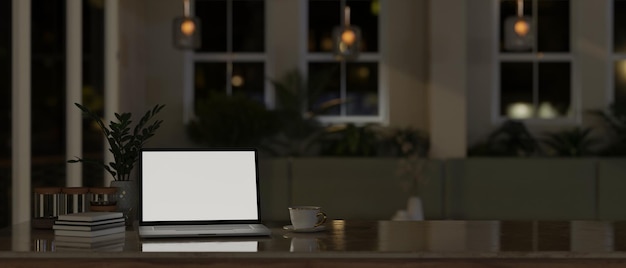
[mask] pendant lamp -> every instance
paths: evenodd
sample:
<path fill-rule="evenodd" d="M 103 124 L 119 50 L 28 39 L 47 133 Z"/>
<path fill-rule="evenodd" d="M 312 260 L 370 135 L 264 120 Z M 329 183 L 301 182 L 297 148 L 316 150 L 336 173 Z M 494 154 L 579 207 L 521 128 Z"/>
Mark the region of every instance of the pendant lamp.
<path fill-rule="evenodd" d="M 201 43 L 200 36 L 200 22 L 199 18 L 195 17 L 191 17 L 190 12 L 190 7 L 189 0 L 183 0 L 183 16 L 176 17 L 173 22 L 173 37 L 174 47 L 181 49 L 196 49 L 200 48 Z"/>
<path fill-rule="evenodd" d="M 336 59 L 341 60 L 353 60 L 357 58 L 360 50 L 361 36 L 361 31 L 359 27 L 354 26 L 350 25 L 350 7 L 346 6 L 344 8 L 344 24 L 340 26 L 335 27 L 333 31 L 333 51 Z"/>
<path fill-rule="evenodd" d="M 533 34 L 533 30 L 531 26 L 531 17 L 527 16 L 524 16 L 523 12 L 524 6 L 524 0 L 517 0 L 517 16 L 508 17 L 505 21 L 505 50 L 515 51 L 526 50 L 532 49 L 534 40 Z"/>

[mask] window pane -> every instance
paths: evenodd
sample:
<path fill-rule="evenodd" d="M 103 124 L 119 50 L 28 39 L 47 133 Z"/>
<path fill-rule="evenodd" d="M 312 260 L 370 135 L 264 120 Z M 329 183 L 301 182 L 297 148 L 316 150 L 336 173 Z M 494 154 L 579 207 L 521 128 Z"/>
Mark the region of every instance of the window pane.
<path fill-rule="evenodd" d="M 613 15 L 613 38 L 614 42 L 613 44 L 615 52 L 622 53 L 626 52 L 626 0 L 614 0 Z"/>
<path fill-rule="evenodd" d="M 539 13 L 538 20 L 538 51 L 545 52 L 570 52 L 570 9 L 569 0 L 545 0 L 538 2 Z"/>
<path fill-rule="evenodd" d="M 626 104 L 626 59 L 621 61 L 616 61 L 614 67 L 614 82 L 615 86 L 614 93 L 614 102 L 621 104 Z"/>
<path fill-rule="evenodd" d="M 346 107 L 348 115 L 378 115 L 378 110 L 379 97 L 378 90 L 378 64 L 374 62 L 365 63 L 361 62 L 357 63 L 347 63 L 347 100 Z"/>
<path fill-rule="evenodd" d="M 233 63 L 233 70 L 231 80 L 232 90 L 233 94 L 242 94 L 260 102 L 261 103 L 265 103 L 264 88 L 265 78 L 264 63 L 260 62 L 255 62 L 253 63 L 248 62 L 244 63 Z"/>
<path fill-rule="evenodd" d="M 65 85 L 65 70 L 66 66 L 64 61 L 52 56 L 47 56 L 39 59 L 33 59 L 32 66 L 32 100 L 32 129 L 33 133 L 32 148 L 34 154 L 47 156 L 58 154 L 63 154 L 65 149 Z"/>
<path fill-rule="evenodd" d="M 343 12 L 340 1 L 326 0 L 309 0 L 309 33 L 308 50 L 311 52 L 328 52 L 332 51 L 332 29 L 342 24 L 341 15 Z M 378 51 L 378 24 L 379 4 L 379 0 L 350 0 L 345 3 L 351 10 L 351 24 L 361 28 L 362 38 L 361 51 L 374 52 Z"/>
<path fill-rule="evenodd" d="M 568 62 L 543 62 L 538 65 L 538 72 L 539 88 L 537 117 L 542 118 L 550 118 L 567 116 L 570 111 L 571 96 L 570 63 Z"/>
<path fill-rule="evenodd" d="M 333 28 L 339 25 L 341 12 L 340 7 L 340 1 L 330 0 L 309 0 L 308 19 L 309 30 L 308 45 L 308 52 L 328 52 L 332 51 L 333 47 L 332 34 Z"/>
<path fill-rule="evenodd" d="M 505 27 L 506 23 L 505 23 L 508 18 L 513 17 L 517 17 L 517 0 L 503 0 L 500 4 L 500 29 L 499 33 L 500 49 L 501 52 L 527 52 L 533 50 L 531 49 L 517 50 L 513 50 L 509 51 L 505 49 L 505 31 L 508 31 Z M 526 16 L 532 16 L 532 0 L 524 0 L 524 10 L 523 14 Z"/>
<path fill-rule="evenodd" d="M 0 158 L 3 164 L 5 159 L 8 161 L 11 155 L 11 140 L 11 123 L 12 76 L 12 28 L 12 22 L 11 5 L 12 1 L 0 1 L 0 121 L 4 127 L 0 128 Z M 3 165 L 1 169 L 5 169 Z"/>
<path fill-rule="evenodd" d="M 340 87 L 340 80 L 339 63 L 334 62 L 326 63 L 321 63 L 315 62 L 313 63 L 309 63 L 308 68 L 308 80 L 309 92 L 311 99 L 310 109 L 317 112 L 321 112 L 325 115 L 340 115 L 341 111 L 339 105 L 332 105 L 331 108 L 326 108 L 325 104 L 328 105 L 341 98 Z"/>
<path fill-rule="evenodd" d="M 201 24 L 201 46 L 197 51 L 206 52 L 227 52 L 227 5 L 225 0 L 195 0 L 195 10 L 196 16 L 200 18 Z"/>
<path fill-rule="evenodd" d="M 265 39 L 265 20 L 264 1 L 256 0 L 251 0 L 245 1 L 241 0 L 233 1 L 233 51 L 238 52 L 262 52 L 266 49 L 264 45 Z"/>
<path fill-rule="evenodd" d="M 82 103 L 101 116 L 104 116 L 104 13 L 103 2 L 95 1 L 83 1 L 83 41 L 83 92 Z M 96 123 L 92 120 L 85 118 L 82 125 L 82 135 L 83 157 L 99 161 L 103 161 L 104 149 L 104 142 L 103 135 Z M 104 172 L 102 168 L 94 165 L 82 165 L 83 173 L 83 186 L 102 186 Z M 80 112 L 77 107 L 73 112 Z"/>
<path fill-rule="evenodd" d="M 500 113 L 501 115 L 519 119 L 532 117 L 534 109 L 533 104 L 533 64 L 525 62 L 502 62 L 500 65 L 500 87 L 501 91 L 500 100 Z"/>
<path fill-rule="evenodd" d="M 31 9 L 32 15 L 32 37 L 32 44 L 31 42 L 33 56 L 46 53 L 49 55 L 59 55 L 65 53 L 65 1 L 59 0 L 53 0 L 49 1 L 41 0 L 33 0 Z"/>
<path fill-rule="evenodd" d="M 12 122 L 11 117 L 12 65 L 12 53 L 11 34 L 12 20 L 11 7 L 12 1 L 0 1 L 0 122 L 4 127 L 0 128 L 0 228 L 4 227 L 9 225 L 11 218 L 10 206 L 11 186 L 11 126 Z"/>
<path fill-rule="evenodd" d="M 210 92 L 219 92 L 226 93 L 226 79 L 227 75 L 226 71 L 227 65 L 223 62 L 195 62 L 195 92 L 194 99 L 197 103 L 198 100 L 205 99 L 208 97 Z"/>
<path fill-rule="evenodd" d="M 32 0 L 32 78 L 31 82 L 32 90 L 31 98 L 32 112 L 32 182 L 33 187 L 65 185 L 65 144 L 66 140 L 65 109 L 65 89 L 66 85 L 65 76 L 66 63 L 65 58 L 65 0 Z"/>
<path fill-rule="evenodd" d="M 362 39 L 361 46 L 361 51 L 372 52 L 377 52 L 378 50 L 378 0 L 348 0 L 347 4 L 350 8 L 351 16 L 350 14 L 351 24 L 355 25 L 361 28 Z"/>

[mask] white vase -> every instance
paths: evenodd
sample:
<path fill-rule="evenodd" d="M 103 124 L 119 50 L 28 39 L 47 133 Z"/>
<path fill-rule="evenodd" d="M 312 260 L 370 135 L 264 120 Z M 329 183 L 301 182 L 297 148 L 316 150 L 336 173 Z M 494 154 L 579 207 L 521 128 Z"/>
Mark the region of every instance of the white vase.
<path fill-rule="evenodd" d="M 407 202 L 407 209 L 408 219 L 411 220 L 424 220 L 423 210 L 422 203 L 420 198 L 416 196 L 410 196 Z"/>

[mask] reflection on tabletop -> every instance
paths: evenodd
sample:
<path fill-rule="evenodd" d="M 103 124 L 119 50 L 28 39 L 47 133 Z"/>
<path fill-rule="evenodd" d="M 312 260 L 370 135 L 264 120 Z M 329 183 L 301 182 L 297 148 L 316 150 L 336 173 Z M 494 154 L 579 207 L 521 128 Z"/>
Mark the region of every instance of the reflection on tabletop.
<path fill-rule="evenodd" d="M 258 252 L 258 241 L 225 241 L 205 242 L 207 241 L 199 242 L 190 241 L 182 242 L 158 242 L 142 241 L 142 252 Z"/>
<path fill-rule="evenodd" d="M 282 225 L 268 225 L 272 231 L 272 235 L 268 237 L 210 238 L 166 239 L 140 239 L 132 226 L 127 231 L 124 239 L 122 252 L 131 252 L 286 252 L 398 252 L 411 253 L 415 252 L 452 253 L 475 252 L 581 252 L 589 253 L 616 252 L 626 252 L 626 222 L 592 221 L 403 221 L 371 221 L 333 220 L 326 223 L 323 231 L 308 233 L 302 233 L 284 230 Z M 10 228 L 0 230 L 0 251 L 24 251 L 43 252 L 56 251 L 54 233 L 50 230 L 38 230 L 15 225 Z"/>

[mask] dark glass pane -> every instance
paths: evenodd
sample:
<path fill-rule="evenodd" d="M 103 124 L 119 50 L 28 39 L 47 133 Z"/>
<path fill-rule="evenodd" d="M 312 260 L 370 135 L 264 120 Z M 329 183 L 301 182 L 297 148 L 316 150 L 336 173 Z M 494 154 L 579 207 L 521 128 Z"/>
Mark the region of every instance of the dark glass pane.
<path fill-rule="evenodd" d="M 265 78 L 264 63 L 260 62 L 248 62 L 244 63 L 233 63 L 233 68 L 231 80 L 232 92 L 234 94 L 242 94 L 247 96 L 264 104 L 265 100 L 264 88 Z"/>
<path fill-rule="evenodd" d="M 233 52 L 264 52 L 265 48 L 264 44 L 265 40 L 265 9 L 264 1 L 258 0 L 249 0 L 245 1 L 241 0 L 234 0 L 233 5 Z"/>
<path fill-rule="evenodd" d="M 32 137 L 33 153 L 39 155 L 53 155 L 64 152 L 65 148 L 65 67 L 65 62 L 60 60 L 42 60 L 33 60 L 32 65 L 32 123 L 33 136 Z"/>
<path fill-rule="evenodd" d="M 330 52 L 333 48 L 332 34 L 333 28 L 340 25 L 340 16 L 342 11 L 340 9 L 340 1 L 332 0 L 309 0 L 308 3 L 309 6 L 308 11 L 308 27 L 309 31 L 308 36 L 308 52 Z"/>
<path fill-rule="evenodd" d="M 340 87 L 340 80 L 339 63 L 334 62 L 324 63 L 313 62 L 308 64 L 308 79 L 309 93 L 311 98 L 310 109 L 324 115 L 340 115 L 341 111 L 339 105 L 332 105 L 330 109 L 326 106 L 335 102 L 341 98 Z"/>
<path fill-rule="evenodd" d="M 201 22 L 201 48 L 197 51 L 206 52 L 227 52 L 227 5 L 225 0 L 195 0 L 195 10 L 196 16 L 200 18 Z"/>
<path fill-rule="evenodd" d="M 499 30 L 500 52 L 526 52 L 532 49 L 525 50 L 521 50 L 509 51 L 505 49 L 505 31 L 508 29 L 505 29 L 505 22 L 508 18 L 513 17 L 517 17 L 517 0 L 502 0 L 500 4 L 500 25 Z M 524 10 L 523 14 L 526 16 L 532 16 L 532 0 L 524 0 Z"/>
<path fill-rule="evenodd" d="M 613 40 L 614 52 L 622 53 L 626 52 L 626 0 L 614 0 L 613 13 Z"/>
<path fill-rule="evenodd" d="M 379 103 L 378 80 L 378 64 L 374 62 L 364 63 L 366 62 L 359 62 L 357 63 L 347 63 L 347 75 L 346 79 L 347 85 L 347 92 L 346 113 L 349 115 L 378 115 Z"/>
<path fill-rule="evenodd" d="M 65 184 L 65 146 L 66 142 L 65 105 L 65 90 L 66 86 L 65 75 L 66 66 L 65 57 L 65 0 L 32 0 L 32 7 L 32 78 L 31 82 L 32 90 L 31 98 L 32 124 L 32 187 L 47 186 L 59 186 Z"/>
<path fill-rule="evenodd" d="M 64 0 L 32 0 L 32 37 L 32 50 L 33 56 L 41 54 L 58 55 L 65 52 L 65 13 L 66 9 Z"/>
<path fill-rule="evenodd" d="M 626 104 L 626 59 L 621 61 L 616 61 L 614 65 L 614 82 L 615 86 L 614 93 L 614 102 L 622 105 Z"/>
<path fill-rule="evenodd" d="M 83 34 L 82 38 L 83 50 L 83 74 L 82 103 L 103 117 L 104 103 L 104 10 L 102 1 L 91 1 L 85 0 L 83 3 Z M 103 161 L 104 149 L 104 137 L 97 125 L 93 120 L 85 118 L 82 125 L 82 135 L 83 157 L 99 161 Z M 82 165 L 84 186 L 103 186 L 103 180 L 104 170 L 100 167 L 93 165 Z M 80 112 L 77 107 L 73 112 Z"/>
<path fill-rule="evenodd" d="M 378 52 L 378 17 L 378 9 L 376 8 L 378 0 L 348 0 L 346 4 L 350 7 L 351 16 L 350 14 L 351 23 L 361 28 L 362 39 L 361 46 L 361 51 L 372 52 Z"/>
<path fill-rule="evenodd" d="M 538 104 L 537 117 L 542 118 L 562 117 L 567 115 L 571 106 L 571 82 L 570 75 L 571 71 L 569 62 L 543 62 L 538 64 L 538 93 Z"/>
<path fill-rule="evenodd" d="M 199 100 L 208 98 L 210 92 L 219 92 L 226 93 L 226 88 L 227 66 L 225 62 L 195 62 L 195 77 L 194 81 L 195 87 L 195 91 L 194 100 L 198 101 Z"/>
<path fill-rule="evenodd" d="M 569 0 L 545 0 L 538 2 L 538 34 L 537 39 L 538 51 L 543 52 L 570 52 L 570 7 Z"/>
<path fill-rule="evenodd" d="M 12 27 L 12 1 L 0 1 L 0 122 L 3 126 L 0 130 L 0 228 L 8 226 L 11 221 L 10 199 L 11 193 L 11 138 L 12 122 L 11 118 L 12 74 L 12 45 L 11 41 Z"/>
<path fill-rule="evenodd" d="M 4 127 L 0 128 L 0 158 L 1 164 L 9 160 L 11 156 L 11 121 L 12 77 L 12 22 L 11 5 L 12 1 L 0 1 L 0 122 Z M 2 169 L 5 167 L 2 164 Z"/>
<path fill-rule="evenodd" d="M 527 118 L 532 116 L 534 110 L 533 103 L 533 64 L 524 62 L 502 62 L 500 65 L 500 115 L 507 116 L 513 118 Z"/>

